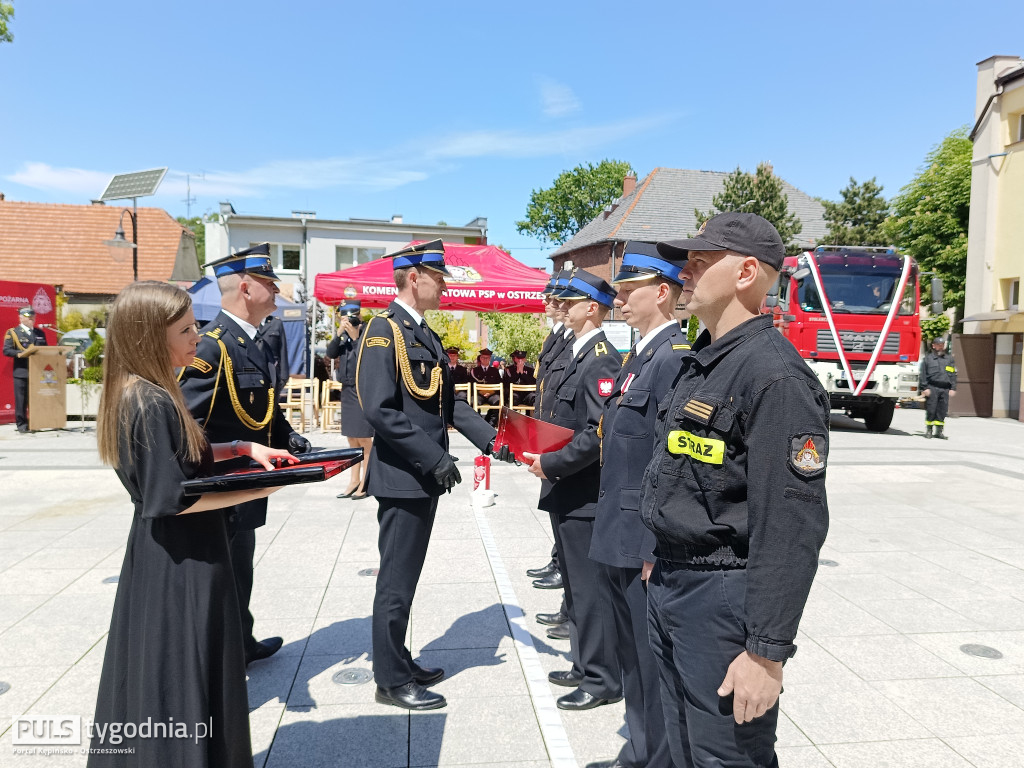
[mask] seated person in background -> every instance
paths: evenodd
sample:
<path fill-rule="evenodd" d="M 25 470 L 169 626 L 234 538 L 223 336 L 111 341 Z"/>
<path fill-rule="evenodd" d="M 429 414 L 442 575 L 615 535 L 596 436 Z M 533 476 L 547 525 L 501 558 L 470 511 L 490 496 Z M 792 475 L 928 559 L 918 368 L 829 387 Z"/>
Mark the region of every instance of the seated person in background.
<path fill-rule="evenodd" d="M 524 404 L 533 406 L 536 396 L 536 391 L 515 393 L 515 398 L 510 397 L 510 384 L 536 386 L 537 382 L 534 373 L 534 368 L 526 365 L 526 352 L 522 350 L 517 350 L 512 353 L 512 361 L 505 369 L 503 378 L 506 385 L 506 403 L 510 406 Z"/>
<path fill-rule="evenodd" d="M 480 352 L 477 358 L 477 365 L 470 372 L 471 379 L 479 384 L 493 385 L 502 383 L 501 371 L 491 366 L 492 349 L 484 348 Z M 501 397 L 497 394 L 477 395 L 477 405 L 487 404 L 495 406 L 499 405 Z M 489 411 L 488 418 L 497 419 L 497 411 Z"/>
<path fill-rule="evenodd" d="M 461 351 L 457 346 L 450 346 L 445 351 L 448 356 L 449 361 L 448 365 L 452 380 L 457 385 L 469 383 L 472 381 L 469 371 L 464 366 L 459 363 L 459 355 Z M 467 401 L 467 395 L 460 391 L 455 394 L 456 399 Z"/>

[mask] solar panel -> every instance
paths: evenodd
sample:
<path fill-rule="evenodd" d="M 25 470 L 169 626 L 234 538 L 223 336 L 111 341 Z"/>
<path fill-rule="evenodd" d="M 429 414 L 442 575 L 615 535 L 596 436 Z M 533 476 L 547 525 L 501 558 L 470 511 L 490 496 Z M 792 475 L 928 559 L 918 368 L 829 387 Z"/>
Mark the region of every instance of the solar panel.
<path fill-rule="evenodd" d="M 142 197 L 155 194 L 168 169 L 166 167 L 157 169 L 114 175 L 99 200 L 104 201 Z"/>

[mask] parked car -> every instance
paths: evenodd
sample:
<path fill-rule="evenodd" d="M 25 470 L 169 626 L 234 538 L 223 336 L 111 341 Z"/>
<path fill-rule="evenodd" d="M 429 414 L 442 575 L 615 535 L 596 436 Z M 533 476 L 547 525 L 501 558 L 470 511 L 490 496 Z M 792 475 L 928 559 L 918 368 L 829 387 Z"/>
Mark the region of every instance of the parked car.
<path fill-rule="evenodd" d="M 75 347 L 67 353 L 68 358 L 72 358 L 77 354 L 83 354 L 85 350 L 90 344 L 90 329 L 77 329 L 66 332 L 59 340 L 59 345 Z M 105 328 L 96 328 L 97 333 L 105 340 Z"/>

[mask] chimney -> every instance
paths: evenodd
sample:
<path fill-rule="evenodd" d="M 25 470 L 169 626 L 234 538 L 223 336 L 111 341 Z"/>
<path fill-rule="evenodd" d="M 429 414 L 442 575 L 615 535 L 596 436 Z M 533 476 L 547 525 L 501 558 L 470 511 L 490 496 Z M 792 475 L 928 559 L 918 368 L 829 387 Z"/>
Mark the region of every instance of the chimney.
<path fill-rule="evenodd" d="M 90 204 L 94 206 L 105 206 L 105 202 L 101 200 L 95 199 L 91 199 Z"/>
<path fill-rule="evenodd" d="M 400 214 L 394 214 L 391 219 L 391 223 L 396 224 L 403 224 L 403 216 Z"/>
<path fill-rule="evenodd" d="M 623 192 L 622 197 L 626 197 L 633 193 L 635 190 L 637 182 L 637 178 L 634 172 L 630 171 L 624 178 L 623 183 Z"/>
<path fill-rule="evenodd" d="M 0 193 L 0 202 L 4 201 L 5 199 L 5 194 L 1 192 Z"/>

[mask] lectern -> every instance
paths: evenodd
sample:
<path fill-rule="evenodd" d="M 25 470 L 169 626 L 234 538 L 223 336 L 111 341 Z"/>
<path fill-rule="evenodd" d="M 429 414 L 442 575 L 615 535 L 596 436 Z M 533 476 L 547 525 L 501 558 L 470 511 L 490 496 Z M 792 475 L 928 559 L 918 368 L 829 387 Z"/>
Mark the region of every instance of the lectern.
<path fill-rule="evenodd" d="M 31 345 L 18 356 L 29 357 L 28 416 L 30 431 L 42 429 L 63 429 L 66 425 L 66 386 L 67 372 L 66 353 L 72 349 L 66 346 L 39 346 Z"/>

